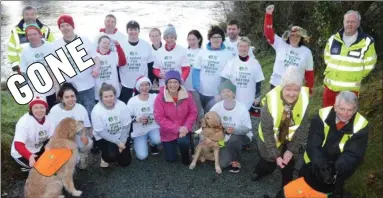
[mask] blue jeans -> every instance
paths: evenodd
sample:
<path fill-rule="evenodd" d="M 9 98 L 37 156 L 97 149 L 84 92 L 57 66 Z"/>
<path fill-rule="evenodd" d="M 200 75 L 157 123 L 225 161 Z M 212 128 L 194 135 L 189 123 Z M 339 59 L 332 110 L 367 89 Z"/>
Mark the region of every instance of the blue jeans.
<path fill-rule="evenodd" d="M 189 152 L 190 144 L 190 133 L 187 133 L 189 134 L 185 136 L 169 142 L 163 142 L 163 146 L 165 158 L 166 161 L 171 162 L 175 162 L 177 158 L 177 145 L 178 145 L 180 150 L 182 161 L 185 164 L 189 164 L 190 162 Z"/>
<path fill-rule="evenodd" d="M 133 138 L 134 140 L 134 148 L 136 155 L 137 159 L 142 160 L 146 159 L 148 155 L 148 137 L 150 140 L 151 145 L 159 145 L 161 142 L 159 129 L 153 129 L 148 133 L 144 135 Z"/>
<path fill-rule="evenodd" d="M 77 102 L 82 105 L 84 106 L 88 113 L 89 119 L 91 119 L 90 116 L 92 110 L 95 105 L 95 91 L 93 86 L 92 88 L 83 91 L 79 91 L 77 97 Z"/>

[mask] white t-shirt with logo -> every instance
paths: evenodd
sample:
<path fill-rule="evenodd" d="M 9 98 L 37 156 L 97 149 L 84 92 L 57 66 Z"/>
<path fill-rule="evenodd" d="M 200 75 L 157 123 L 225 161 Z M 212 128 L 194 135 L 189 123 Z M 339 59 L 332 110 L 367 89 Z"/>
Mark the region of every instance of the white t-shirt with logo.
<path fill-rule="evenodd" d="M 117 92 L 115 97 L 119 97 L 120 93 L 120 87 L 118 79 L 118 70 L 117 70 L 119 58 L 117 52 L 112 51 L 107 55 L 103 55 L 99 53 L 97 53 L 97 55 L 100 60 L 101 70 L 100 68 L 100 73 L 99 77 L 95 79 L 95 99 L 99 101 L 99 91 L 101 87 L 101 86 L 104 82 L 113 85 Z"/>
<path fill-rule="evenodd" d="M 232 127 L 234 130 L 243 127 L 243 126 L 250 129 L 250 131 L 246 134 L 251 140 L 253 135 L 251 131 L 252 127 L 251 122 L 250 115 L 248 112 L 248 110 L 243 103 L 237 100 L 236 99 L 236 104 L 234 108 L 235 109 L 229 110 L 231 111 L 225 109 L 224 106 L 224 101 L 221 101 L 217 103 L 212 107 L 210 111 L 215 111 L 221 117 L 221 121 L 224 128 Z M 225 137 L 225 141 L 227 141 L 230 137 L 231 136 L 226 134 Z"/>
<path fill-rule="evenodd" d="M 237 57 L 228 62 L 227 66 L 224 69 L 221 74 L 221 76 L 227 79 L 230 79 L 232 83 L 236 86 L 236 92 L 235 97 L 238 101 L 243 102 L 247 109 L 250 109 L 253 103 L 255 98 L 256 88 L 256 83 L 264 80 L 263 72 L 261 66 L 257 60 L 250 57 L 245 63 L 237 56 Z"/>
<path fill-rule="evenodd" d="M 34 48 L 29 45 L 29 44 L 24 47 L 20 56 L 20 70 L 25 74 L 27 70 L 30 65 L 36 62 L 42 63 L 46 68 L 50 68 L 44 58 L 46 56 L 52 53 L 54 53 L 55 49 L 54 49 L 52 44 L 48 42 L 44 41 L 43 40 L 44 43 L 40 47 Z M 52 89 L 42 95 L 47 96 L 45 97 L 55 94 L 55 89 L 53 85 Z M 36 91 L 32 85 L 31 83 L 30 86 L 34 93 Z M 44 82 L 40 75 L 37 75 L 41 82 Z M 51 79 L 54 80 L 55 82 L 55 79 Z M 30 83 L 29 80 L 27 81 Z"/>
<path fill-rule="evenodd" d="M 182 74 L 182 67 L 190 66 L 187 56 L 187 52 L 185 48 L 178 45 L 176 45 L 174 49 L 170 51 L 168 51 L 163 47 L 158 49 L 155 62 L 153 68 L 160 69 L 161 72 L 165 73 L 171 70 L 175 70 L 179 72 L 181 76 Z M 159 82 L 159 86 L 161 87 L 165 85 L 164 79 L 160 79 Z"/>
<path fill-rule="evenodd" d="M 187 57 L 191 68 L 190 73 L 184 84 L 185 89 L 189 91 L 195 91 L 192 84 L 192 69 L 195 64 L 196 58 L 198 54 L 201 49 L 202 48 L 192 49 L 188 48 L 187 51 Z"/>
<path fill-rule="evenodd" d="M 108 109 L 100 102 L 97 103 L 92 111 L 91 115 L 92 125 L 93 123 L 94 135 L 95 139 L 98 140 L 102 139 L 95 131 L 106 131 L 117 138 L 120 138 L 122 127 L 127 126 L 131 123 L 131 117 L 128 112 L 126 104 L 119 100 L 116 100 L 116 103 L 113 109 Z"/>
<path fill-rule="evenodd" d="M 19 120 L 16 125 L 15 132 L 11 150 L 11 156 L 16 159 L 23 156 L 16 150 L 14 143 L 15 141 L 24 143 L 27 150 L 32 153 L 36 153 L 40 151 L 42 146 L 44 142 L 50 138 L 54 133 L 54 127 L 51 121 L 46 117 L 43 125 L 37 122 L 35 118 L 28 113 L 25 113 Z"/>
<path fill-rule="evenodd" d="M 78 103 L 77 102 L 71 110 L 66 110 L 62 108 L 62 104 L 57 104 L 53 106 L 48 115 L 54 126 L 55 127 L 57 127 L 60 122 L 64 119 L 69 117 L 74 119 L 78 121 L 82 121 L 84 123 L 84 127 L 91 127 L 91 125 L 87 111 L 84 106 Z"/>
<path fill-rule="evenodd" d="M 288 44 L 279 36 L 275 35 L 274 42 L 272 46 L 276 52 L 276 56 L 274 64 L 273 73 L 271 77 L 270 83 L 275 86 L 280 85 L 282 76 L 286 68 L 290 66 L 295 66 L 298 70 L 301 75 L 302 81 L 304 78 L 305 70 L 309 71 L 313 70 L 313 57 L 311 51 L 305 46 L 295 48 Z"/>
<path fill-rule="evenodd" d="M 95 83 L 95 79 L 92 77 L 92 73 L 94 66 L 92 66 L 85 70 L 81 72 L 80 71 L 64 45 L 68 45 L 67 44 L 62 37 L 53 43 L 55 51 L 56 49 L 62 48 L 66 54 L 69 60 L 77 74 L 75 77 L 71 78 L 64 74 L 65 75 L 63 75 L 67 82 L 73 83 L 78 91 L 82 91 L 87 90 L 93 87 Z M 79 35 L 81 36 L 77 36 L 82 40 L 83 44 L 82 44 L 76 48 L 78 52 L 79 51 L 83 49 L 87 52 L 87 56 L 81 57 L 84 62 L 91 58 L 95 58 L 97 56 L 96 51 L 95 45 L 88 39 L 88 37 Z M 57 58 L 58 57 L 55 52 L 54 54 Z"/>
<path fill-rule="evenodd" d="M 227 62 L 233 58 L 230 51 L 226 49 L 218 51 L 213 51 L 206 49 L 201 49 L 197 56 L 195 63 L 194 68 L 200 69 L 200 85 L 199 92 L 206 96 L 214 96 L 219 94 L 218 90 L 221 80 L 221 73 L 224 67 L 226 66 Z"/>
<path fill-rule="evenodd" d="M 157 95 L 158 94 L 149 94 L 149 97 L 147 101 L 143 101 L 139 99 L 138 95 L 133 97 L 129 100 L 127 105 L 129 112 L 130 116 L 139 117 L 144 116 L 148 117 L 148 123 L 144 124 L 136 122 L 133 123 L 133 131 L 131 135 L 132 139 L 133 138 L 140 136 L 145 135 L 149 132 L 154 129 L 158 129 L 160 127 L 159 126 L 154 119 L 154 102 Z"/>
<path fill-rule="evenodd" d="M 121 85 L 128 88 L 133 89 L 135 86 L 136 81 L 138 77 L 143 76 L 148 77 L 148 68 L 147 64 L 154 61 L 154 57 L 152 53 L 152 49 L 150 44 L 146 40 L 139 39 L 138 45 L 134 46 L 127 42 L 121 45 L 125 53 L 127 60 L 127 65 L 119 68 L 119 70 L 121 81 Z"/>
<path fill-rule="evenodd" d="M 233 57 L 239 56 L 238 55 L 238 45 L 239 37 L 236 41 L 232 42 L 229 37 L 226 37 L 225 40 L 224 44 L 228 50 L 232 52 Z M 255 57 L 251 49 L 252 48 L 249 48 L 249 52 L 248 52 L 250 57 L 252 58 L 256 58 Z"/>

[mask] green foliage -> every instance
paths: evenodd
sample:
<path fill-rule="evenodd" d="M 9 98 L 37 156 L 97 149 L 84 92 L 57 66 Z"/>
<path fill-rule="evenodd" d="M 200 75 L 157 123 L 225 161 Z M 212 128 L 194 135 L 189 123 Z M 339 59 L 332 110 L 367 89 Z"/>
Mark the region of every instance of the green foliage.
<path fill-rule="evenodd" d="M 383 197 L 382 145 L 382 116 L 381 112 L 383 112 L 382 98 L 383 88 L 382 89 L 383 77 L 382 59 L 383 43 L 383 2 L 371 1 L 318 1 L 314 2 L 260 1 L 237 1 L 233 2 L 221 2 L 224 8 L 225 15 L 220 24 L 223 28 L 227 29 L 225 23 L 233 18 L 240 22 L 241 30 L 241 35 L 248 36 L 252 41 L 255 48 L 256 56 L 259 60 L 262 66 L 265 78 L 262 88 L 263 96 L 269 89 L 269 81 L 273 66 L 275 52 L 267 42 L 263 34 L 263 22 L 266 7 L 271 4 L 275 5 L 273 16 L 273 27 L 276 34 L 280 35 L 292 25 L 297 25 L 306 29 L 311 37 L 310 41 L 307 46 L 311 49 L 314 57 L 315 81 L 314 94 L 309 107 L 310 111 L 309 113 L 310 117 L 316 114 L 321 107 L 322 103 L 323 83 L 323 73 L 325 66 L 323 59 L 323 52 L 328 38 L 343 27 L 343 15 L 349 10 L 356 10 L 360 12 L 362 18 L 361 25 L 363 32 L 367 33 L 375 39 L 375 46 L 378 56 L 378 62 L 375 69 L 363 82 L 360 97 L 360 112 L 367 117 L 371 126 L 369 136 L 369 143 L 363 163 L 356 172 L 350 179 L 346 185 L 346 189 L 352 193 L 356 197 Z"/>

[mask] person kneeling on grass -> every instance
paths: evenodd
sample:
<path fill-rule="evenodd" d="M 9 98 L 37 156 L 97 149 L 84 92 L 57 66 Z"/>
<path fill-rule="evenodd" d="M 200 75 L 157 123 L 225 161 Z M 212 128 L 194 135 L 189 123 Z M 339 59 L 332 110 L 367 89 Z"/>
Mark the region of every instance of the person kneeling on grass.
<path fill-rule="evenodd" d="M 87 165 L 87 157 L 93 145 L 93 140 L 89 136 L 91 133 L 91 124 L 89 118 L 88 113 L 84 106 L 78 103 L 77 102 L 78 91 L 73 84 L 65 82 L 61 86 L 58 92 L 57 96 L 60 103 L 52 107 L 48 116 L 52 122 L 55 128 L 56 128 L 61 121 L 66 118 L 69 117 L 73 118 L 78 121 L 82 121 L 84 124 L 84 130 L 77 132 L 75 140 L 79 150 L 78 163 L 78 167 L 81 169 L 86 169 Z"/>
<path fill-rule="evenodd" d="M 248 110 L 244 104 L 235 99 L 236 87 L 230 80 L 226 80 L 221 83 L 219 89 L 221 96 L 223 100 L 217 103 L 212 107 L 210 111 L 215 111 L 221 118 L 225 132 L 225 143 L 224 147 L 220 150 L 219 157 L 219 163 L 221 168 L 229 168 L 229 171 L 233 173 L 238 173 L 240 168 L 240 161 L 239 163 L 241 157 L 242 145 L 249 144 L 253 135 L 251 131 L 252 127 L 250 117 Z"/>
<path fill-rule="evenodd" d="M 197 109 L 192 96 L 181 84 L 181 77 L 179 71 L 172 70 L 165 73 L 165 86 L 161 87 L 159 95 L 156 97 L 154 105 L 154 117 L 156 121 L 160 126 L 160 134 L 164 149 L 165 161 L 172 162 L 176 161 L 177 153 L 177 144 L 179 144 L 182 161 L 183 164 L 187 165 L 191 164 L 189 152 L 190 146 L 190 133 L 197 118 Z"/>
<path fill-rule="evenodd" d="M 158 154 L 158 150 L 157 146 L 161 143 L 160 137 L 159 126 L 154 119 L 153 110 L 154 112 L 154 102 L 157 94 L 149 94 L 152 84 L 149 78 L 145 77 L 139 77 L 136 83 L 135 88 L 139 93 L 139 95 L 135 96 L 129 100 L 127 105 L 130 116 L 134 117 L 133 122 L 133 131 L 131 136 L 134 140 L 134 151 L 135 149 L 137 159 L 142 160 L 146 159 L 148 155 L 148 137 L 150 141 L 151 154 L 156 155 Z"/>
<path fill-rule="evenodd" d="M 91 115 L 94 131 L 93 131 L 96 141 L 96 143 L 101 152 L 101 160 L 100 167 L 108 167 L 109 163 L 116 162 L 120 165 L 126 167 L 131 163 L 130 142 L 128 139 L 131 119 L 126 106 L 123 102 L 117 99 L 116 94 L 116 90 L 111 84 L 103 83 L 99 91 L 100 100 L 93 109 Z"/>
<path fill-rule="evenodd" d="M 50 120 L 46 116 L 48 112 L 48 104 L 44 96 L 40 95 L 35 95 L 33 99 L 29 104 L 29 112 L 25 113 L 19 120 L 16 125 L 15 133 L 12 145 L 11 151 L 11 155 L 20 166 L 22 171 L 29 171 L 33 167 L 35 163 L 44 151 L 44 147 L 54 132 L 54 127 Z"/>

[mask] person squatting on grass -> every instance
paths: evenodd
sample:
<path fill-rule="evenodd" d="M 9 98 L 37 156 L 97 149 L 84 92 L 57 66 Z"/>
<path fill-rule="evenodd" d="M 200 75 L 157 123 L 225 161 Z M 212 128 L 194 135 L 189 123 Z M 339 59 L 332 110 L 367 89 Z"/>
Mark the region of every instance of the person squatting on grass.
<path fill-rule="evenodd" d="M 192 96 L 181 84 L 182 80 L 179 72 L 175 70 L 170 70 L 165 75 L 165 86 L 161 87 L 158 95 L 155 100 L 154 107 L 154 117 L 160 128 L 160 134 L 163 144 L 165 159 L 166 161 L 171 162 L 176 161 L 177 155 L 177 145 L 179 146 L 181 155 L 181 160 L 183 164 L 188 165 L 191 163 L 189 153 L 191 141 L 190 134 L 197 118 L 197 109 Z"/>
<path fill-rule="evenodd" d="M 22 171 L 27 171 L 34 166 L 39 157 L 43 154 L 44 150 L 44 146 L 48 143 L 49 139 L 54 133 L 54 127 L 51 121 L 46 115 L 48 114 L 48 105 L 44 96 L 40 95 L 35 95 L 33 99 L 29 104 L 29 112 L 25 113 L 18 121 L 16 125 L 14 138 L 12 144 L 11 155 L 20 166 Z"/>
<path fill-rule="evenodd" d="M 56 128 L 60 122 L 62 120 L 68 117 L 73 118 L 78 121 L 82 121 L 84 125 L 84 131 L 78 131 L 75 138 L 76 143 L 78 147 L 79 151 L 78 165 L 80 169 L 85 169 L 87 166 L 87 157 L 90 151 L 93 146 L 93 140 L 89 136 L 91 135 L 92 127 L 87 111 L 83 105 L 77 103 L 77 98 L 78 92 L 74 86 L 70 83 L 63 83 L 60 88 L 57 95 L 59 103 L 52 107 L 48 116 L 52 122 L 54 127 Z"/>
<path fill-rule="evenodd" d="M 229 171 L 233 173 L 238 173 L 241 167 L 240 164 L 242 146 L 250 143 L 253 136 L 251 122 L 247 107 L 241 102 L 235 99 L 236 93 L 236 86 L 232 84 L 231 80 L 226 80 L 220 84 L 219 91 L 223 100 L 217 103 L 212 107 L 210 111 L 215 111 L 220 116 L 222 124 L 224 128 L 225 134 L 225 146 L 220 150 L 219 155 L 219 163 L 221 168 L 229 168 Z"/>
<path fill-rule="evenodd" d="M 255 181 L 273 172 L 279 166 L 282 170 L 282 184 L 283 186 L 292 181 L 296 158 L 304 142 L 307 132 L 308 121 L 307 110 L 309 102 L 309 91 L 307 87 L 302 86 L 302 78 L 298 70 L 294 67 L 289 67 L 282 77 L 281 84 L 270 91 L 266 95 L 262 100 L 262 113 L 260 125 L 258 129 L 258 134 L 257 143 L 261 158 L 254 168 L 252 179 Z"/>
<path fill-rule="evenodd" d="M 131 98 L 128 102 L 127 106 L 129 115 L 133 117 L 133 132 L 131 133 L 131 137 L 134 142 L 134 150 L 136 154 L 136 158 L 140 160 L 146 159 L 148 155 L 148 139 L 150 139 L 150 147 L 152 155 L 156 155 L 159 153 L 158 150 L 157 145 L 161 144 L 161 140 L 160 135 L 159 126 L 154 119 L 154 102 L 157 94 L 150 94 L 149 91 L 151 90 L 152 84 L 149 78 L 145 77 L 139 77 L 136 83 L 135 90 L 139 92 L 139 94 Z"/>
<path fill-rule="evenodd" d="M 131 117 L 128 113 L 127 106 L 121 101 L 116 98 L 116 89 L 111 84 L 103 83 L 99 91 L 100 101 L 95 106 L 91 114 L 93 126 L 93 131 L 96 141 L 96 143 L 101 152 L 101 160 L 100 167 L 108 167 L 109 163 L 116 162 L 121 166 L 125 167 L 129 165 L 131 162 L 130 141 L 128 140 L 131 121 Z"/>

